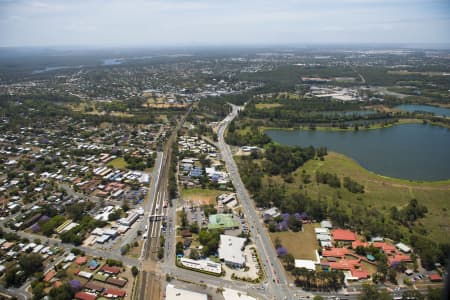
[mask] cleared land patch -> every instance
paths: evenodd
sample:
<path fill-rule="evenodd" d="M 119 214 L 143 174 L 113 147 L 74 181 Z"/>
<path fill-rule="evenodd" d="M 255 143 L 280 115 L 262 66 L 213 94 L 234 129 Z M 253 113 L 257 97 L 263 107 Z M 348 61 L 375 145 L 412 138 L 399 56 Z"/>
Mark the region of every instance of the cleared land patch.
<path fill-rule="evenodd" d="M 282 104 L 278 103 L 259 103 L 254 106 L 258 109 L 274 108 L 282 106 Z"/>
<path fill-rule="evenodd" d="M 290 254 L 291 254 L 297 259 L 305 259 L 316 260 L 316 256 L 315 252 L 318 246 L 316 238 L 314 231 L 314 226 L 311 224 L 303 224 L 303 231 L 297 232 L 279 232 L 269 233 L 273 243 L 277 237 L 281 240 L 282 246 L 286 248 Z"/>
<path fill-rule="evenodd" d="M 217 196 L 224 193 L 224 192 L 225 191 L 205 189 L 196 188 L 192 189 L 182 189 L 181 194 L 182 198 L 186 201 L 188 201 L 194 204 L 206 205 L 209 204 L 215 204 Z"/>
<path fill-rule="evenodd" d="M 127 164 L 123 157 L 119 157 L 109 162 L 108 165 L 109 166 L 120 169 L 125 169 L 127 166 Z"/>

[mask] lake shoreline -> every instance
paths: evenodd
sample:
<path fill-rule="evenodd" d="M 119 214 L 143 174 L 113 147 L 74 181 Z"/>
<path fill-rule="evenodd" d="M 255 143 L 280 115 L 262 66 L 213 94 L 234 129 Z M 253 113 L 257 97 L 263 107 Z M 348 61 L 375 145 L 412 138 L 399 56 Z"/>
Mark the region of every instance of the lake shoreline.
<path fill-rule="evenodd" d="M 383 177 L 404 180 L 404 182 L 442 182 L 450 181 L 450 166 L 446 149 L 450 149 L 450 132 L 443 127 L 432 124 L 409 123 L 397 123 L 390 126 L 385 126 L 382 131 L 368 130 L 328 130 L 294 129 L 274 129 L 264 128 L 264 132 L 275 142 L 282 145 L 301 146 L 327 147 L 331 151 L 339 153 L 351 158 L 368 171 Z"/>
<path fill-rule="evenodd" d="M 394 177 L 388 176 L 377 173 L 368 169 L 363 166 L 355 159 L 345 154 L 339 152 L 333 151 L 328 151 L 328 153 L 335 155 L 341 156 L 355 164 L 362 169 L 367 173 L 398 184 L 404 184 L 408 185 L 412 184 L 420 186 L 421 185 L 444 185 L 449 184 L 450 186 L 450 178 L 442 180 L 416 180 Z"/>
<path fill-rule="evenodd" d="M 259 127 L 260 132 L 265 132 L 268 130 L 276 130 L 285 131 L 289 132 L 297 130 L 312 131 L 329 131 L 344 132 L 365 131 L 381 129 L 388 128 L 399 125 L 408 124 L 423 124 L 423 119 L 401 119 L 397 122 L 382 126 L 381 124 L 377 124 L 368 128 L 362 125 L 359 125 L 358 130 L 355 130 L 353 126 L 349 126 L 348 128 L 343 128 L 327 126 L 317 126 L 313 129 L 309 128 L 309 126 L 304 126 L 291 128 L 263 126 L 264 127 Z M 443 126 L 443 124 L 427 121 L 429 125 L 437 126 L 446 128 L 450 128 L 446 126 Z"/>

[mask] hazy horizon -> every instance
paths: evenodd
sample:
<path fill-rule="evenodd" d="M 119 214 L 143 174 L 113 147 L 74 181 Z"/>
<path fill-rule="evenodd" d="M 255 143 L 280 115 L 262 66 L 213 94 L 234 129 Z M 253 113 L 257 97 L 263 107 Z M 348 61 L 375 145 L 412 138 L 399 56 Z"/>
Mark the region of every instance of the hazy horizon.
<path fill-rule="evenodd" d="M 0 47 L 21 47 L 25 46 L 40 47 L 65 46 L 98 47 L 188 47 L 233 45 L 237 46 L 306 45 L 334 44 L 343 45 L 373 44 L 418 45 L 450 45 L 450 1 L 440 0 L 317 0 L 313 1 L 297 0 L 273 1 L 267 0 L 227 1 L 205 0 L 131 0 L 127 1 L 111 0 L 89 0 L 69 1 L 47 0 L 0 0 Z"/>

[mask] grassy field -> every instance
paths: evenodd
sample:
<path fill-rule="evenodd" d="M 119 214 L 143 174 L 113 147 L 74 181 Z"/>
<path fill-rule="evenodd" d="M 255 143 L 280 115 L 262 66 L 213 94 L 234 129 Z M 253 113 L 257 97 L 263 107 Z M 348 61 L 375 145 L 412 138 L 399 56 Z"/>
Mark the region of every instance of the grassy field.
<path fill-rule="evenodd" d="M 273 243 L 277 237 L 281 240 L 281 243 L 288 251 L 291 254 L 297 259 L 305 259 L 316 260 L 316 256 L 315 252 L 318 247 L 318 245 L 314 231 L 314 226 L 311 224 L 305 224 L 303 227 L 303 231 L 299 232 L 281 232 L 269 233 Z"/>
<path fill-rule="evenodd" d="M 109 162 L 108 165 L 109 166 L 120 169 L 125 169 L 127 167 L 127 163 L 125 161 L 123 157 L 119 157 Z"/>
<path fill-rule="evenodd" d="M 396 205 L 399 209 L 407 204 L 411 199 L 415 198 L 427 207 L 429 211 L 424 219 L 419 220 L 428 231 L 430 238 L 442 242 L 447 241 L 450 233 L 450 189 L 450 180 L 430 182 L 420 182 L 386 177 L 378 175 L 367 170 L 360 166 L 357 162 L 346 156 L 336 153 L 331 152 L 326 157 L 324 161 L 316 160 L 311 160 L 293 173 L 294 183 L 286 184 L 288 192 L 298 191 L 302 184 L 301 179 L 303 170 L 313 178 L 313 183 L 304 186 L 305 192 L 314 199 L 319 196 L 330 200 L 336 197 L 339 192 L 341 203 L 359 203 L 365 206 L 374 207 L 387 214 L 392 206 Z M 340 177 L 348 176 L 359 183 L 364 185 L 365 189 L 365 194 L 354 194 L 343 188 L 336 189 L 324 184 L 316 184 L 314 179 L 316 171 L 335 173 Z M 279 177 L 273 178 L 278 181 L 284 181 Z"/>
<path fill-rule="evenodd" d="M 280 103 L 259 103 L 254 106 L 258 109 L 273 108 L 274 108 L 282 106 Z"/>
<path fill-rule="evenodd" d="M 279 98 L 284 98 L 288 99 L 299 100 L 300 98 L 299 94 L 287 92 L 282 92 L 284 93 L 279 93 Z"/>
<path fill-rule="evenodd" d="M 196 188 L 192 188 L 194 189 L 182 189 L 181 191 L 181 195 L 183 199 L 194 203 L 199 203 L 204 205 L 207 204 L 215 204 L 217 196 L 225 192 L 224 191 Z"/>

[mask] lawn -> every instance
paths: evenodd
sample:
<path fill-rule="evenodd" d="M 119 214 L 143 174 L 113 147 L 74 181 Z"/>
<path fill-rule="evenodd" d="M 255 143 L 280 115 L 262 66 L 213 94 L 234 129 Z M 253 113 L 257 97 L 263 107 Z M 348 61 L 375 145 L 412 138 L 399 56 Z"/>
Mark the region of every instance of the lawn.
<path fill-rule="evenodd" d="M 127 167 L 127 163 L 125 161 L 123 157 L 119 157 L 109 162 L 108 165 L 109 166 L 119 169 L 125 169 Z"/>
<path fill-rule="evenodd" d="M 314 226 L 311 224 L 303 224 L 303 231 L 299 232 L 281 232 L 269 233 L 273 243 L 277 237 L 281 240 L 281 243 L 288 251 L 291 254 L 297 259 L 305 259 L 316 260 L 316 256 L 315 252 L 318 246 L 314 230 Z"/>
<path fill-rule="evenodd" d="M 136 247 L 131 247 L 127 255 L 134 258 L 139 258 L 141 254 L 143 243 L 144 245 L 144 240 L 139 240 L 138 242 L 138 246 Z"/>
<path fill-rule="evenodd" d="M 427 207 L 429 211 L 424 219 L 419 220 L 428 231 L 431 238 L 442 243 L 447 240 L 446 236 L 450 233 L 450 204 L 447 199 L 450 199 L 450 180 L 430 182 L 420 182 L 386 177 L 378 175 L 367 170 L 362 167 L 355 161 L 348 157 L 341 154 L 331 152 L 326 157 L 324 161 L 316 160 L 311 160 L 293 173 L 294 178 L 294 182 L 290 184 L 285 184 L 288 188 L 288 192 L 298 191 L 301 184 L 301 179 L 303 170 L 312 177 L 313 183 L 304 186 L 305 192 L 313 198 L 317 198 L 319 194 L 323 197 L 330 200 L 336 198 L 337 194 L 340 193 L 340 198 L 343 203 L 360 203 L 365 206 L 378 208 L 382 212 L 388 213 L 391 207 L 395 205 L 400 208 L 406 205 L 411 199 L 415 198 Z M 335 173 L 340 177 L 348 176 L 359 183 L 365 186 L 365 194 L 354 194 L 343 188 L 337 189 L 332 188 L 327 185 L 314 183 L 315 171 Z M 281 178 L 276 177 L 275 180 L 282 181 Z"/>
<path fill-rule="evenodd" d="M 254 106 L 258 109 L 267 109 L 274 108 L 282 106 L 282 104 L 278 103 L 258 103 Z"/>
<path fill-rule="evenodd" d="M 224 191 L 207 189 L 194 188 L 192 189 L 182 189 L 181 191 L 181 195 L 184 200 L 192 202 L 194 204 L 198 203 L 202 205 L 211 204 L 215 204 L 217 196 L 224 193 Z"/>

